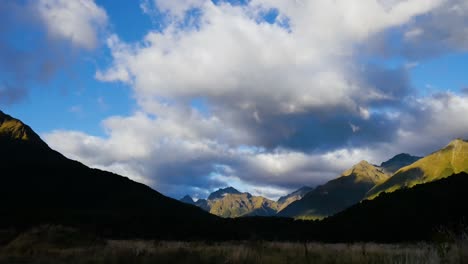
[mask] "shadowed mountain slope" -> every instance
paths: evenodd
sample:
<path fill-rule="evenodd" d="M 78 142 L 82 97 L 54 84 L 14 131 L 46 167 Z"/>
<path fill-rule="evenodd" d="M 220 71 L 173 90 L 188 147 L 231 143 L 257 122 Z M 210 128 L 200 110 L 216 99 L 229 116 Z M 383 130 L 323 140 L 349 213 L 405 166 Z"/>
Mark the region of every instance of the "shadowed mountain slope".
<path fill-rule="evenodd" d="M 194 205 L 195 203 L 195 202 L 191 196 L 187 195 L 180 199 L 181 202 Z"/>
<path fill-rule="evenodd" d="M 468 194 L 466 190 L 468 186 L 468 174 L 463 172 L 443 179 L 424 184 L 420 184 L 408 189 L 401 189 L 391 193 L 383 193 L 372 200 L 365 200 L 340 213 L 326 219 L 319 224 L 324 231 L 321 235 L 324 240 L 345 241 L 368 241 L 393 242 L 431 240 L 437 235 L 441 228 L 453 231 L 457 234 L 464 234 L 459 232 L 466 232 L 466 220 L 468 216 Z"/>
<path fill-rule="evenodd" d="M 381 163 L 380 167 L 382 168 L 384 172 L 391 175 L 393 174 L 401 168 L 409 165 L 415 162 L 420 159 L 422 158 L 410 155 L 405 153 L 401 153 L 393 157 L 387 161 Z"/>
<path fill-rule="evenodd" d="M 194 206 L 185 204 L 164 196 L 149 187 L 118 175 L 96 169 L 91 169 L 80 163 L 69 159 L 48 147 L 33 130 L 20 121 L 0 112 L 0 208 L 2 208 L 2 216 L 0 220 L 0 228 L 16 227 L 27 227 L 43 223 L 55 223 L 86 227 L 110 234 L 124 236 L 130 228 L 132 234 L 155 235 L 163 238 L 199 236 L 207 229 L 203 228 L 218 219 Z"/>
<path fill-rule="evenodd" d="M 313 188 L 305 186 L 285 196 L 280 197 L 277 202 L 278 204 L 278 212 L 282 210 L 292 203 L 296 201 L 301 200 L 305 195 L 313 190 Z"/>
<path fill-rule="evenodd" d="M 338 178 L 330 181 L 323 185 L 319 186 L 312 191 L 306 194 L 301 200 L 294 202 L 278 213 L 278 216 L 286 217 L 318 219 L 334 214 L 358 202 L 364 197 L 368 190 L 377 184 L 390 177 L 379 168 L 364 161 L 362 161 L 346 171 Z"/>

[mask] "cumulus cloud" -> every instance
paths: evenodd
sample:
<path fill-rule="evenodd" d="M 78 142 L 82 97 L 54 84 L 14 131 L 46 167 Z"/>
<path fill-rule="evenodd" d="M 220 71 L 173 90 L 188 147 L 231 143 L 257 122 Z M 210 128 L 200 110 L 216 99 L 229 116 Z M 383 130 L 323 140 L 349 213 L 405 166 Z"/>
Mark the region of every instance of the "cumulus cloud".
<path fill-rule="evenodd" d="M 90 166 L 108 170 L 128 176 L 135 180 L 148 184 L 174 197 L 182 196 L 186 192 L 197 195 L 205 194 L 209 191 L 223 186 L 234 185 L 244 191 L 249 191 L 255 194 L 268 194 L 272 197 L 283 195 L 288 191 L 302 185 L 316 185 L 335 177 L 343 170 L 364 158 L 371 160 L 375 159 L 367 149 L 341 150 L 309 154 L 280 148 L 270 152 L 262 148 L 223 145 L 220 141 L 214 138 L 194 136 L 201 131 L 215 129 L 223 133 L 223 124 L 210 124 L 210 120 L 200 117 L 195 114 L 186 116 L 186 121 L 200 123 L 198 130 L 193 125 L 194 131 L 186 131 L 186 125 L 161 118 L 154 118 L 140 112 L 130 117 L 113 117 L 104 121 L 103 125 L 108 134 L 107 138 L 96 137 L 73 131 L 54 131 L 43 136 L 50 146 L 74 159 L 79 160 Z"/>
<path fill-rule="evenodd" d="M 98 40 L 98 31 L 104 28 L 107 24 L 108 18 L 105 10 L 95 4 L 94 0 L 78 0 L 74 1 L 60 0 L 39 0 L 34 5 L 34 9 L 36 9 L 41 20 L 46 25 L 48 34 L 54 38 L 64 39 L 72 42 L 74 45 L 88 49 L 96 47 Z"/>
<path fill-rule="evenodd" d="M 409 109 L 394 114 L 393 118 L 402 120 L 398 130 L 398 137 L 389 141 L 384 141 L 359 148 L 344 147 L 336 150 L 312 152 L 308 153 L 280 148 L 270 151 L 260 147 L 225 146 L 218 139 L 203 136 L 203 131 L 220 131 L 221 134 L 223 125 L 200 115 L 196 111 L 184 114 L 186 123 L 195 123 L 199 126 L 191 125 L 192 131 L 186 131 L 187 126 L 176 119 L 155 118 L 141 112 L 136 113 L 130 117 L 112 117 L 102 123 L 108 134 L 107 138 L 94 137 L 80 132 L 66 131 L 56 131 L 44 135 L 45 140 L 54 148 L 74 159 L 79 160 L 91 166 L 116 172 L 152 186 L 174 197 L 182 196 L 186 192 L 196 195 L 204 194 L 216 188 L 235 184 L 246 191 L 276 197 L 302 185 L 314 186 L 336 177 L 343 171 L 362 160 L 377 164 L 401 152 L 407 152 L 416 155 L 425 155 L 444 146 L 453 138 L 466 137 L 468 127 L 463 120 L 464 114 L 468 112 L 468 97 L 448 93 L 418 99 L 409 105 Z M 447 116 L 454 117 L 447 120 Z"/>
<path fill-rule="evenodd" d="M 398 140 L 394 142 L 394 146 L 406 151 L 410 151 L 419 155 L 428 153 L 444 146 L 451 140 L 457 138 L 462 138 L 466 139 L 468 136 L 468 124 L 464 121 L 464 117 L 468 112 L 468 97 L 466 94 L 458 95 L 451 92 L 443 92 L 420 98 L 415 98 L 409 104 L 407 111 L 401 113 L 399 118 L 403 121 L 398 133 Z"/>
<path fill-rule="evenodd" d="M 184 17 L 185 13 L 190 10 L 196 8 L 198 8 L 204 4 L 205 0 L 186 0 L 172 1 L 158 0 L 154 0 L 155 5 L 158 9 L 159 10 L 163 12 L 167 12 L 176 17 L 180 19 Z"/>
<path fill-rule="evenodd" d="M 281 0 L 252 0 L 238 6 L 224 1 L 141 1 L 143 11 L 153 8 L 167 15 L 164 28 L 149 32 L 139 43 L 125 43 L 115 34 L 106 39 L 112 57 L 110 67 L 98 70 L 95 76 L 100 81 L 126 83 L 133 91 L 139 109 L 129 116 L 107 118 L 102 125 L 108 136 L 102 138 L 71 131 L 56 131 L 45 135 L 46 141 L 54 148 L 89 165 L 118 172 L 149 184 L 162 192 L 175 197 L 188 193 L 201 195 L 213 189 L 235 183 L 246 191 L 275 197 L 302 185 L 316 185 L 338 176 L 341 171 L 364 159 L 374 163 L 379 163 L 402 151 L 422 155 L 468 130 L 463 124 L 451 124 L 442 114 L 464 116 L 467 96 L 448 93 L 419 98 L 412 90 L 408 64 L 414 62 L 413 57 L 395 68 L 369 60 L 378 49 L 363 52 L 362 48 L 392 30 L 408 30 L 401 33 L 402 41 L 411 41 L 415 46 L 426 45 L 415 41 L 426 34 L 425 19 L 450 7 L 453 0 L 404 1 L 348 0 L 285 1 Z M 266 19 L 265 14 L 273 11 L 277 16 Z M 204 102 L 204 106 L 193 104 L 196 100 Z"/>
<path fill-rule="evenodd" d="M 198 97 L 206 98 L 212 108 L 223 121 L 239 126 L 257 136 L 254 142 L 246 142 L 275 148 L 279 141 L 287 144 L 302 134 L 306 134 L 319 123 L 342 129 L 355 119 L 370 119 L 369 105 L 381 103 L 395 103 L 409 92 L 409 84 L 405 70 L 379 69 L 362 70 L 362 65 L 356 64 L 354 58 L 355 52 L 353 43 L 357 43 L 380 31 L 403 23 L 437 5 L 441 1 L 431 1 L 423 5 L 412 2 L 399 2 L 389 6 L 370 1 L 356 7 L 345 1 L 309 1 L 284 3 L 280 1 L 252 1 L 246 6 L 236 6 L 226 3 L 215 4 L 210 1 L 198 5 L 202 12 L 198 26 L 194 29 L 169 26 L 163 31 L 150 32 L 141 43 L 131 44 L 123 43 L 116 35 L 109 38 L 108 45 L 112 52 L 114 61 L 110 68 L 96 72 L 97 79 L 104 81 L 120 81 L 131 85 L 138 98 L 151 98 L 167 100 L 186 101 Z M 262 14 L 271 9 L 279 9 L 279 16 L 273 24 L 262 20 Z M 336 137 L 347 141 L 352 133 L 338 132 Z M 289 20 L 289 28 L 280 23 L 285 17 Z M 289 120 L 306 121 L 294 122 L 293 126 L 283 124 Z M 303 147 L 317 148 L 316 141 Z"/>
<path fill-rule="evenodd" d="M 466 16 L 468 9 L 468 2 L 461 0 L 446 0 L 441 7 L 432 10 L 406 26 L 406 30 L 404 33 L 404 44 L 399 52 L 410 58 L 423 58 L 432 57 L 455 51 L 468 51 L 468 23 Z"/>
<path fill-rule="evenodd" d="M 52 79 L 58 72 L 65 73 L 70 73 L 74 61 L 82 49 L 93 49 L 98 43 L 98 31 L 104 28 L 107 22 L 107 16 L 104 10 L 95 4 L 93 0 L 62 1 L 56 0 L 24 1 L 5 0 L 1 2 L 0 11 L 1 23 L 0 30 L 0 104 L 7 105 L 19 102 L 27 96 L 32 86 L 47 86 Z"/>

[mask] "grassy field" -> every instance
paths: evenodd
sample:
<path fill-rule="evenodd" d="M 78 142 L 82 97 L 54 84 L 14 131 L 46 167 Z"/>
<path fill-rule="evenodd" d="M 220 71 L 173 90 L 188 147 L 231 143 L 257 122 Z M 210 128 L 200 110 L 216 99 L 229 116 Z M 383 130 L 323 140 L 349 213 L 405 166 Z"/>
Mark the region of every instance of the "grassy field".
<path fill-rule="evenodd" d="M 141 241 L 135 240 L 103 240 L 81 234 L 71 229 L 53 227 L 48 229 L 41 228 L 21 234 L 1 247 L 0 252 L 0 263 L 16 264 L 35 263 L 53 264 L 58 263 L 107 263 L 111 264 L 124 263 L 194 263 L 263 263 L 267 264 L 304 263 L 308 264 L 317 263 L 377 263 L 381 264 L 390 263 L 468 263 L 468 243 L 462 242 L 447 243 L 443 242 L 432 244 L 385 245 L 369 243 L 355 244 L 290 243 L 284 242 L 224 242 L 220 243 L 198 242 Z"/>

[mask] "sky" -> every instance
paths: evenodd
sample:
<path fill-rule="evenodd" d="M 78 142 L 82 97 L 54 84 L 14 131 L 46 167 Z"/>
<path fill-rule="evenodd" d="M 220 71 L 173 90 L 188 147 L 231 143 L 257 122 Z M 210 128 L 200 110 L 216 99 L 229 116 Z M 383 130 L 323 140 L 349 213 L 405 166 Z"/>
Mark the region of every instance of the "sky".
<path fill-rule="evenodd" d="M 188 194 L 196 198 L 203 198 L 216 189 L 229 186 L 274 199 L 302 186 L 316 186 L 337 177 L 343 171 L 362 160 L 378 164 L 400 153 L 426 155 L 448 144 L 452 139 L 468 137 L 468 0 L 138 0 L 128 1 L 92 0 L 2 0 L 0 6 L 0 109 L 30 125 L 52 148 L 89 166 L 114 172 L 146 184 L 168 196 L 178 198 Z"/>

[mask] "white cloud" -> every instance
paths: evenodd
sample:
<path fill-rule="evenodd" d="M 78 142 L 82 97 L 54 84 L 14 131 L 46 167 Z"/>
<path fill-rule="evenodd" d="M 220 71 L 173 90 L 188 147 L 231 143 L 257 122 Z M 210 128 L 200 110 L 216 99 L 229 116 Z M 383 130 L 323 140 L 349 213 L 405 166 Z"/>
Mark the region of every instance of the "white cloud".
<path fill-rule="evenodd" d="M 113 58 L 112 65 L 95 73 L 98 80 L 124 82 L 132 88 L 138 105 L 138 111 L 127 117 L 112 117 L 102 122 L 108 137 L 100 138 L 75 132 L 57 131 L 45 135 L 47 142 L 56 149 L 91 166 L 112 170 L 149 183 L 158 190 L 179 197 L 188 189 L 204 193 L 214 188 L 236 183 L 252 193 L 261 193 L 275 197 L 294 187 L 323 183 L 363 159 L 377 164 L 402 151 L 422 155 L 436 144 L 428 144 L 436 136 L 439 143 L 468 130 L 463 124 L 452 124 L 439 112 L 450 116 L 467 114 L 466 98 L 452 94 L 427 98 L 416 98 L 414 103 L 399 102 L 399 96 L 406 96 L 407 69 L 402 65 L 402 71 L 368 70 L 359 58 L 360 46 L 386 30 L 410 25 L 415 18 L 445 6 L 449 0 L 407 1 L 392 0 L 326 1 L 251 0 L 247 6 L 233 6 L 226 3 L 214 4 L 210 1 L 142 1 L 142 8 L 148 11 L 154 3 L 161 11 L 171 14 L 168 24 L 162 31 L 151 31 L 138 43 L 124 43 L 115 35 L 109 37 L 107 43 Z M 195 7 L 201 11 L 196 27 L 181 27 L 178 19 L 183 18 L 186 11 Z M 280 14 L 273 25 L 262 20 L 262 14 L 275 7 Z M 191 106 L 192 100 L 202 98 L 208 106 L 205 110 Z M 390 102 L 402 108 L 396 110 Z"/>
<path fill-rule="evenodd" d="M 150 32 L 141 43 L 130 45 L 121 42 L 114 36 L 109 41 L 109 47 L 113 53 L 114 63 L 108 70 L 97 72 L 97 79 L 105 81 L 123 81 L 131 84 L 139 97 L 151 97 L 181 99 L 203 96 L 220 105 L 233 104 L 235 108 L 249 109 L 258 122 L 268 112 L 294 113 L 308 111 L 312 108 L 342 107 L 359 114 L 359 110 L 369 99 L 371 93 L 375 99 L 389 98 L 384 92 L 366 84 L 354 70 L 358 65 L 353 64 L 354 46 L 376 33 L 407 22 L 416 16 L 424 13 L 439 5 L 443 0 L 426 1 L 423 5 L 420 1 L 395 1 L 385 4 L 375 0 L 361 1 L 358 5 L 352 1 L 304 1 L 302 5 L 292 1 L 254 0 L 247 6 L 238 7 L 227 4 L 214 4 L 210 1 L 156 1 L 162 10 L 184 10 L 196 4 L 202 11 L 200 24 L 195 31 L 170 25 L 162 32 Z M 278 24 L 258 23 L 261 12 L 273 7 L 280 9 L 280 15 L 289 18 L 290 30 Z"/>
<path fill-rule="evenodd" d="M 208 1 L 204 0 L 180 0 L 176 1 L 168 0 L 154 0 L 156 7 L 160 10 L 164 12 L 168 12 L 172 15 L 177 17 L 178 18 L 183 18 L 184 14 L 191 9 L 196 8 L 198 8 Z"/>
<path fill-rule="evenodd" d="M 334 178 L 342 171 L 364 158 L 375 158 L 366 150 L 341 150 L 316 154 L 306 154 L 301 152 L 278 149 L 273 152 L 246 152 L 241 149 L 228 147 L 217 142 L 199 138 L 190 139 L 191 135 L 172 133 L 177 130 L 162 122 L 148 118 L 141 113 L 136 113 L 135 117 L 107 119 L 103 124 L 110 135 L 106 138 L 100 138 L 73 131 L 54 131 L 43 136 L 50 146 L 71 158 L 84 162 L 88 166 L 111 171 L 150 185 L 155 188 L 175 197 L 181 196 L 187 190 L 179 186 L 192 186 L 207 191 L 222 186 L 233 185 L 241 190 L 274 198 L 303 185 L 317 185 Z"/>
<path fill-rule="evenodd" d="M 404 35 L 405 42 L 403 46 L 403 52 L 406 56 L 418 58 L 423 58 L 436 56 L 456 51 L 468 51 L 468 22 L 466 18 L 468 11 L 468 2 L 465 0 L 445 0 L 440 7 L 432 10 L 420 19 L 414 21 L 407 26 L 407 30 Z"/>
<path fill-rule="evenodd" d="M 407 39 L 410 39 L 415 38 L 422 35 L 424 33 L 423 29 L 419 28 L 414 28 L 404 33 L 404 37 Z"/>
<path fill-rule="evenodd" d="M 193 11 L 197 12 L 203 5 L 212 1 L 210 0 L 179 0 L 175 1 L 169 0 L 140 0 L 140 8 L 144 14 L 149 15 L 155 25 L 164 26 L 168 24 L 182 25 L 186 22 L 185 19 L 187 14 Z"/>
<path fill-rule="evenodd" d="M 463 118 L 468 112 L 468 97 L 448 93 L 416 100 L 407 112 L 396 113 L 395 118 L 402 120 L 397 138 L 359 148 L 345 146 L 336 150 L 318 151 L 310 153 L 294 150 L 277 148 L 273 150 L 253 147 L 239 147 L 235 144 L 231 146 L 222 143 L 227 141 L 219 135 L 225 133 L 224 124 L 200 115 L 196 112 L 174 112 L 159 118 L 153 118 L 139 111 L 129 117 L 114 117 L 104 120 L 103 125 L 108 134 L 106 138 L 96 137 L 73 131 L 56 131 L 43 135 L 49 145 L 73 159 L 79 160 L 90 166 L 115 172 L 148 184 L 164 193 L 177 197 L 181 196 L 195 187 L 198 194 L 205 193 L 217 188 L 232 185 L 241 190 L 274 198 L 303 185 L 316 186 L 336 177 L 343 171 L 362 160 L 378 164 L 399 153 L 405 152 L 415 155 L 426 155 L 442 147 L 452 139 L 468 137 L 468 126 Z M 180 118 L 185 117 L 185 122 Z"/>
<path fill-rule="evenodd" d="M 400 119 L 402 120 L 402 124 L 399 130 L 398 140 L 394 143 L 394 149 L 398 148 L 403 151 L 410 152 L 420 155 L 425 155 L 442 147 L 455 138 L 461 138 L 468 139 L 468 123 L 464 121 L 468 111 L 468 95 L 457 95 L 450 92 L 445 93 L 439 93 L 428 97 L 418 98 L 410 105 L 411 109 L 406 113 L 401 113 Z"/>
<path fill-rule="evenodd" d="M 92 49 L 96 47 L 98 42 L 98 32 L 107 26 L 108 18 L 104 9 L 95 4 L 94 0 L 40 0 L 32 2 L 34 7 L 38 11 L 39 16 L 46 26 L 49 35 L 54 38 L 64 39 L 70 41 L 76 46 L 88 49 Z"/>

